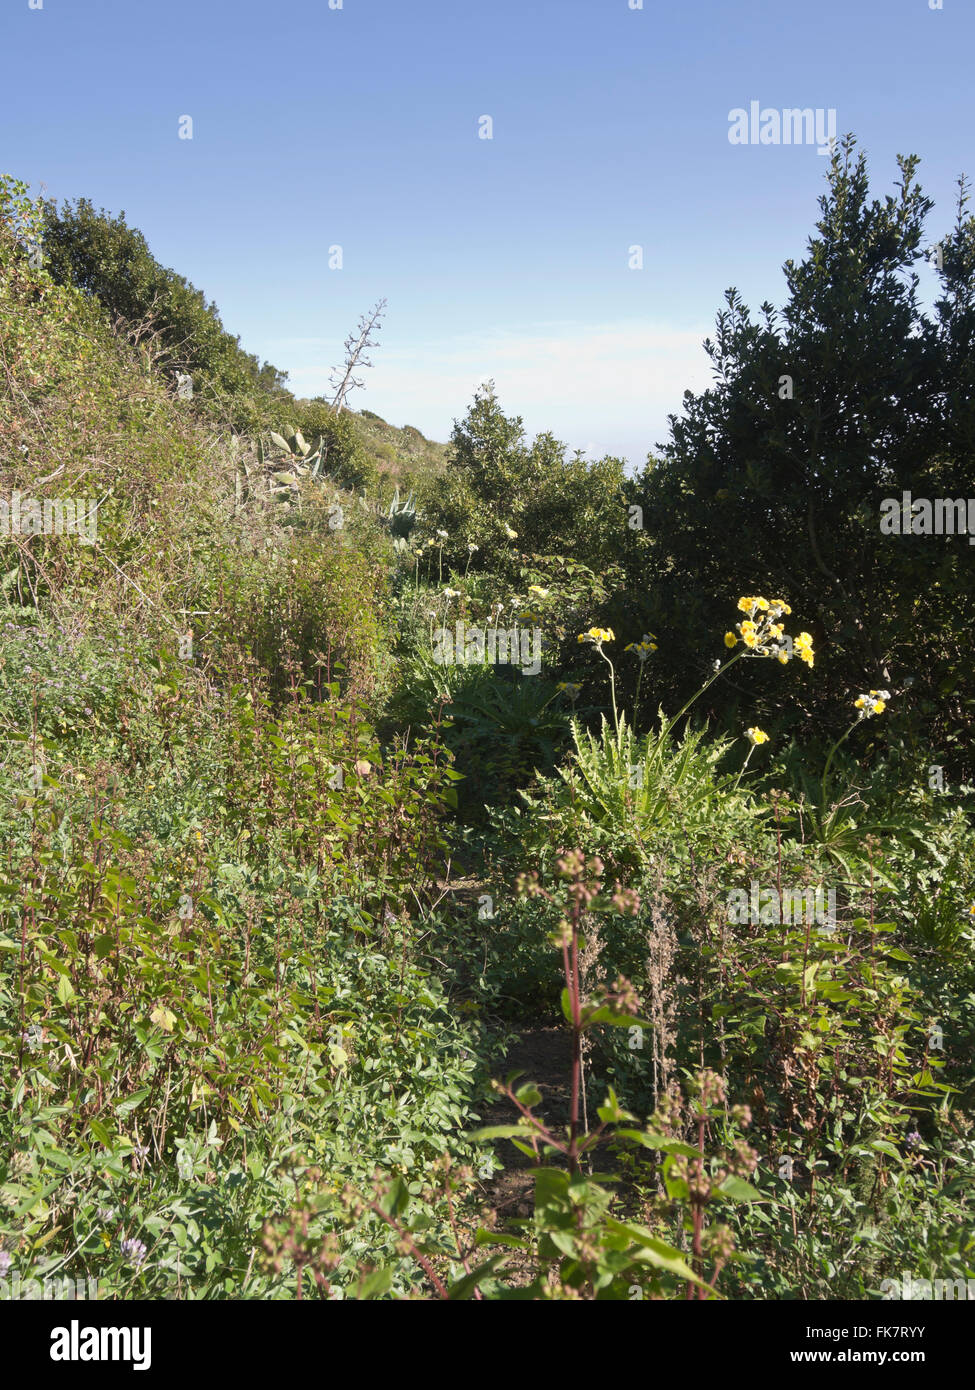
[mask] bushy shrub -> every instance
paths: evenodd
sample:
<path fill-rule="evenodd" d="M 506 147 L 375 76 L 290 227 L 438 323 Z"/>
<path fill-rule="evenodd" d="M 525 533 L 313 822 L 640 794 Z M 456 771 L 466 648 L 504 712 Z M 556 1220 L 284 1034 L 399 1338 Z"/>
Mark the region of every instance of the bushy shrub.
<path fill-rule="evenodd" d="M 472 567 L 510 576 L 525 554 L 563 554 L 599 570 L 617 555 L 627 517 L 624 501 L 622 461 L 610 458 L 590 463 L 580 452 L 568 459 L 566 446 L 546 433 L 527 446 L 520 417 L 505 417 L 490 382 L 479 390 L 464 420 L 454 426 L 446 474 L 431 480 L 421 497 L 421 506 L 433 528 L 446 531 L 445 561 L 458 570 L 469 560 L 468 545 L 478 546 Z"/>
<path fill-rule="evenodd" d="M 238 425 L 257 423 L 257 402 L 280 391 L 287 374 L 241 349 L 240 340 L 224 330 L 216 305 L 179 274 L 160 265 L 152 255 L 142 233 L 127 225 L 124 212 L 114 216 L 81 198 L 75 203 L 43 203 L 42 245 L 45 264 L 56 283 L 74 286 L 97 301 L 105 310 L 151 352 L 151 357 L 171 373 L 182 372 L 194 376 L 194 393 L 230 410 Z"/>

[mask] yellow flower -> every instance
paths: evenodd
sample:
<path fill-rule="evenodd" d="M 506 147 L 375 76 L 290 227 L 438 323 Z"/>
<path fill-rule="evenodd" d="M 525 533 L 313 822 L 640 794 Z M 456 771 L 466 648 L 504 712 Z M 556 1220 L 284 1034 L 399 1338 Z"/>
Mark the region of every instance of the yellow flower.
<path fill-rule="evenodd" d="M 549 596 L 550 590 L 536 585 L 531 585 L 527 591 L 536 595 L 543 600 Z"/>
<path fill-rule="evenodd" d="M 628 652 L 635 652 L 641 662 L 645 661 L 650 653 L 658 649 L 657 644 L 646 637 L 638 643 L 629 643 L 624 650 Z"/>
<path fill-rule="evenodd" d="M 753 746 L 758 746 L 767 742 L 769 735 L 757 727 L 751 727 L 745 730 L 746 735 Z"/>
<path fill-rule="evenodd" d="M 811 634 L 803 632 L 793 641 L 786 636 L 783 622 L 774 621 L 784 613 L 791 613 L 791 609 L 783 600 L 777 599 L 770 602 L 761 596 L 745 596 L 738 600 L 738 609 L 750 616 L 735 626 L 749 654 L 762 658 L 774 657 L 784 666 L 794 653 L 811 668 L 814 663 Z M 733 632 L 727 632 L 724 639 L 727 648 L 735 648 L 738 640 Z"/>
<path fill-rule="evenodd" d="M 603 643 L 615 640 L 615 635 L 611 629 L 604 629 L 596 627 L 592 627 L 585 633 L 579 635 L 577 640 L 581 643 L 589 642 L 598 646 Z"/>
<path fill-rule="evenodd" d="M 860 695 L 854 702 L 854 707 L 859 710 L 861 719 L 881 714 L 886 710 L 887 702 L 890 698 L 890 691 L 880 690 Z"/>

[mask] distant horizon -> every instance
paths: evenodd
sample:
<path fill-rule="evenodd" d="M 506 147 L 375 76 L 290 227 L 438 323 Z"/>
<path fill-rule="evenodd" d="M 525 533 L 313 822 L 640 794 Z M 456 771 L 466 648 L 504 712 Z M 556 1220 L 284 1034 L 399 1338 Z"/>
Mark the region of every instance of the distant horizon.
<path fill-rule="evenodd" d="M 0 15 L 0 44 L 23 59 L 6 72 L 6 170 L 61 201 L 84 197 L 140 228 L 156 258 L 202 290 L 246 349 L 288 372 L 288 387 L 300 396 L 328 395 L 328 375 L 358 317 L 385 296 L 389 311 L 359 403 L 445 442 L 481 380 L 492 377 L 505 413 L 522 416 L 529 436 L 549 430 L 572 450 L 617 455 L 636 468 L 668 437 L 667 417 L 713 380 L 703 344 L 732 285 L 751 308 L 784 301 L 783 263 L 804 256 L 825 184 L 824 140 L 851 131 L 867 155 L 873 197 L 893 191 L 898 153 L 920 155 L 920 183 L 934 202 L 932 241 L 953 222 L 956 180 L 970 168 L 969 60 L 975 34 L 971 6 L 932 10 L 926 0 L 836 0 L 769 13 L 755 0 L 732 7 L 713 0 L 672 7 L 633 7 L 624 0 L 495 0 L 488 13 L 447 0 L 343 0 L 342 9 L 296 0 L 270 15 L 264 0 L 198 5 L 188 0 L 101 0 L 97 8 L 7 6 Z M 902 92 L 921 90 L 925 101 L 905 104 Z M 43 73 L 45 101 L 37 104 L 37 73 Z"/>

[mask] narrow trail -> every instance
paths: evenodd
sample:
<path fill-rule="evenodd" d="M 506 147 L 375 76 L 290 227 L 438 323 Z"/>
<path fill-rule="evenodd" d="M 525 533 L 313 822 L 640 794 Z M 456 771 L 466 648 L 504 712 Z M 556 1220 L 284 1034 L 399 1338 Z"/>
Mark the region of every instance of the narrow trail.
<path fill-rule="evenodd" d="M 521 1083 L 534 1082 L 542 1094 L 542 1101 L 534 1110 L 540 1119 L 559 1131 L 569 1123 L 569 1068 L 571 1060 L 571 1039 L 567 1029 L 556 1026 L 537 1026 L 526 1029 L 508 1050 L 499 1073 L 500 1078 L 514 1070 L 522 1071 Z M 508 1140 L 495 1150 L 504 1165 L 485 1185 L 485 1197 L 502 1222 L 508 1216 L 527 1217 L 533 1212 L 533 1181 L 530 1170 L 535 1160 L 521 1152 Z M 499 1096 L 485 1116 L 485 1125 L 513 1124 L 518 1118 L 518 1111 L 506 1097 Z"/>
<path fill-rule="evenodd" d="M 541 1021 L 527 1013 L 525 1026 L 510 1025 L 518 1040 L 487 1058 L 491 1074 L 501 1080 L 514 1071 L 522 1073 L 518 1084 L 534 1082 L 543 1097 L 535 1112 L 539 1118 L 559 1131 L 569 1124 L 571 1041 L 569 1031 L 555 1022 Z M 499 1226 L 512 1217 L 530 1217 L 533 1210 L 533 1158 L 520 1152 L 509 1140 L 496 1144 L 494 1153 L 503 1166 L 482 1184 L 483 1199 L 497 1215 Z M 479 896 L 489 890 L 489 882 L 478 874 L 478 864 L 470 862 L 438 886 L 454 906 L 459 924 L 468 916 L 475 916 Z M 485 1127 L 517 1122 L 519 1111 L 505 1096 L 497 1096 L 484 1110 L 482 1122 Z"/>

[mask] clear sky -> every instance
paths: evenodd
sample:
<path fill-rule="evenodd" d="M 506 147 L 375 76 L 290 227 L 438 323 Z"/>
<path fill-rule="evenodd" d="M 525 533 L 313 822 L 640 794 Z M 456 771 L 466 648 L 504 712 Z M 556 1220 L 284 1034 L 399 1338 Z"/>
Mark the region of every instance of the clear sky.
<path fill-rule="evenodd" d="M 874 193 L 891 191 L 898 152 L 921 155 L 921 183 L 935 200 L 931 240 L 949 225 L 957 175 L 975 175 L 975 5 L 967 0 L 817 0 L 672 0 L 500 0 L 282 0 L 43 0 L 2 2 L 0 36 L 3 169 L 58 198 L 88 197 L 142 229 L 154 254 L 206 292 L 245 347 L 288 371 L 296 394 L 327 394 L 329 372 L 358 317 L 383 295 L 390 302 L 373 369 L 350 403 L 444 440 L 481 379 L 492 376 L 504 409 L 590 453 L 613 452 L 638 463 L 666 433 L 666 415 L 711 378 L 701 344 L 730 284 L 752 305 L 783 298 L 782 261 L 801 255 L 815 218 L 827 160 L 810 144 L 730 144 L 729 113 L 735 108 L 834 108 L 839 134 L 852 129 L 870 157 Z M 342 269 L 329 269 L 329 247 L 342 246 Z M 630 269 L 631 246 L 643 247 L 643 270 Z M 478 138 L 482 116 L 493 118 L 493 139 Z M 192 139 L 178 138 L 183 116 L 192 117 Z"/>

